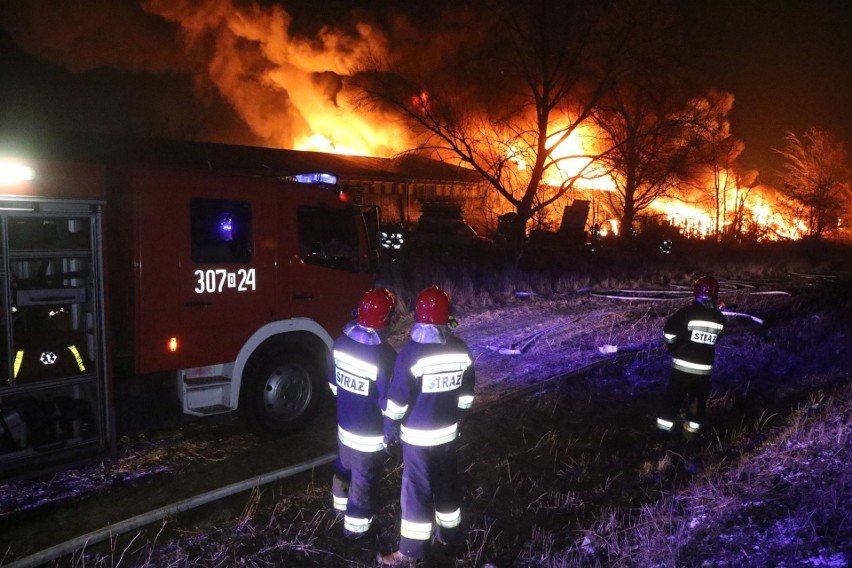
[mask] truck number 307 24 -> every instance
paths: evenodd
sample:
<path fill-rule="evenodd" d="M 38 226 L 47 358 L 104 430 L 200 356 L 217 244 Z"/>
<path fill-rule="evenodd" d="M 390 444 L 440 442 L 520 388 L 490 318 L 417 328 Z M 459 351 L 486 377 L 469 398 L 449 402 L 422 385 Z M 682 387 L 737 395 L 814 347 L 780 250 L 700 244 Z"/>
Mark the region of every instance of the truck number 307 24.
<path fill-rule="evenodd" d="M 239 269 L 233 273 L 223 269 L 196 270 L 194 274 L 196 278 L 196 285 L 194 289 L 194 293 L 214 293 L 221 292 L 226 289 L 235 289 L 240 292 L 256 289 L 255 269 Z"/>

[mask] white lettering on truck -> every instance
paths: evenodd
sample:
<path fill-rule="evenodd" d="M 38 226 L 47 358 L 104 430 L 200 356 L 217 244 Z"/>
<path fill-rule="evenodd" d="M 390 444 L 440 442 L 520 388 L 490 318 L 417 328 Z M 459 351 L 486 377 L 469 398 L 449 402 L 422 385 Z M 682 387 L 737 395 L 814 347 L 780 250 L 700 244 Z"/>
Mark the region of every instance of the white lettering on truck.
<path fill-rule="evenodd" d="M 224 269 L 195 270 L 194 274 L 197 279 L 194 291 L 199 294 L 204 293 L 214 293 L 221 292 L 227 288 L 236 288 L 237 292 L 242 292 L 256 289 L 255 269 L 240 269 L 234 272 L 229 272 Z"/>

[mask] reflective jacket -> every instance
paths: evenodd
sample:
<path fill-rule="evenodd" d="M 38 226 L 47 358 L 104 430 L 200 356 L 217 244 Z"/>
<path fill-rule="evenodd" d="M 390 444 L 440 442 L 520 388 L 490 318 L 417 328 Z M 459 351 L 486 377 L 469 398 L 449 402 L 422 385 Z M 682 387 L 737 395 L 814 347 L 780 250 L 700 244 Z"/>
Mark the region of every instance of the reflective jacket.
<path fill-rule="evenodd" d="M 672 354 L 672 368 L 687 373 L 698 375 L 711 375 L 714 360 L 716 343 L 725 326 L 726 318 L 715 306 L 705 306 L 696 301 L 689 306 L 680 309 L 667 320 L 663 330 L 664 340 L 668 345 Z"/>
<path fill-rule="evenodd" d="M 358 451 L 369 452 L 381 451 L 383 447 L 383 421 L 380 402 L 386 398 L 388 386 L 396 357 L 396 351 L 373 330 L 351 322 L 333 345 L 333 357 L 334 363 L 329 379 L 329 386 L 337 398 L 338 436 L 339 442 Z"/>
<path fill-rule="evenodd" d="M 416 324 L 412 332 L 412 340 L 403 347 L 396 362 L 384 413 L 392 432 L 398 424 L 400 440 L 411 445 L 427 447 L 448 443 L 458 437 L 458 421 L 471 408 L 474 398 L 475 378 L 472 355 L 464 342 L 450 333 L 447 326 L 438 326 L 427 324 Z"/>

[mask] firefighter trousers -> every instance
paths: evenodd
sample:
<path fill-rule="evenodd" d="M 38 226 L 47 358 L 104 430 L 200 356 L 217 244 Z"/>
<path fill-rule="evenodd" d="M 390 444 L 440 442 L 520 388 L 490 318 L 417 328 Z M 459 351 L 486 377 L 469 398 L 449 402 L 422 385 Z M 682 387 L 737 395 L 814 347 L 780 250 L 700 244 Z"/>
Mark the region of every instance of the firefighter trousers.
<path fill-rule="evenodd" d="M 685 407 L 685 417 L 687 425 L 691 424 L 695 433 L 703 425 L 706 417 L 706 404 L 710 392 L 711 380 L 710 375 L 696 375 L 673 369 L 664 398 L 659 417 L 669 422 L 674 423 L 681 409 Z"/>
<path fill-rule="evenodd" d="M 461 507 L 461 490 L 458 479 L 456 449 L 455 441 L 437 446 L 425 447 L 403 443 L 403 467 L 401 498 L 401 534 L 399 550 L 411 558 L 425 558 L 428 553 L 433 535 L 433 522 L 437 527 L 435 538 L 449 545 L 456 545 L 460 534 Z"/>
<path fill-rule="evenodd" d="M 344 535 L 351 536 L 367 533 L 371 529 L 372 519 L 376 511 L 378 487 L 382 472 L 384 451 L 366 452 L 353 449 L 341 443 L 333 477 L 332 490 L 334 508 L 344 514 Z"/>

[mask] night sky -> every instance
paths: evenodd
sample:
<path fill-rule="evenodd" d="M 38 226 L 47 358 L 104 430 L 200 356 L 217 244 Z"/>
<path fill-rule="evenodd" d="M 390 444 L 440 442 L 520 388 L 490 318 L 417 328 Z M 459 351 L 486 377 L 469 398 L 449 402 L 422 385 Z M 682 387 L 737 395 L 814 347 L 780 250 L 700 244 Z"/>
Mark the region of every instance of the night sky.
<path fill-rule="evenodd" d="M 17 0 L 0 6 L 0 127 L 36 125 L 140 135 L 153 135 L 250 144 L 262 142 L 222 98 L 192 71 L 200 63 L 173 46 L 174 25 L 134 7 L 134 3 L 93 0 L 84 4 L 72 1 Z M 736 98 L 730 117 L 733 134 L 746 143 L 741 165 L 761 170 L 763 179 L 771 181 L 781 162 L 771 149 L 782 147 L 785 130 L 801 133 L 808 125 L 827 129 L 848 143 L 852 136 L 852 115 L 849 104 L 852 91 L 852 41 L 852 2 L 840 0 L 691 0 L 681 3 L 681 25 L 695 48 L 694 66 L 708 86 L 732 92 Z M 292 18 L 292 28 L 307 36 L 325 25 L 342 26 L 351 18 L 353 9 L 358 8 L 362 19 L 369 13 L 378 26 L 390 23 L 389 12 L 400 8 L 398 1 L 359 2 L 341 0 L 324 2 L 259 2 L 263 6 L 282 4 Z M 421 3 L 414 18 L 424 26 L 437 24 L 436 18 L 424 17 L 430 10 Z M 36 5 L 26 18 L 10 6 Z M 209 4 L 224 4 L 224 0 L 211 0 Z"/>
<path fill-rule="evenodd" d="M 799 134 L 810 126 L 826 129 L 845 140 L 848 149 L 852 135 L 852 3 L 845 0 L 700 0 L 688 2 L 693 6 L 690 28 L 705 59 L 701 64 L 706 71 L 709 85 L 734 93 L 736 99 L 730 118 L 733 133 L 747 144 L 741 160 L 745 166 L 762 170 L 777 168 L 780 162 L 770 149 L 782 147 L 785 131 L 791 130 Z"/>

